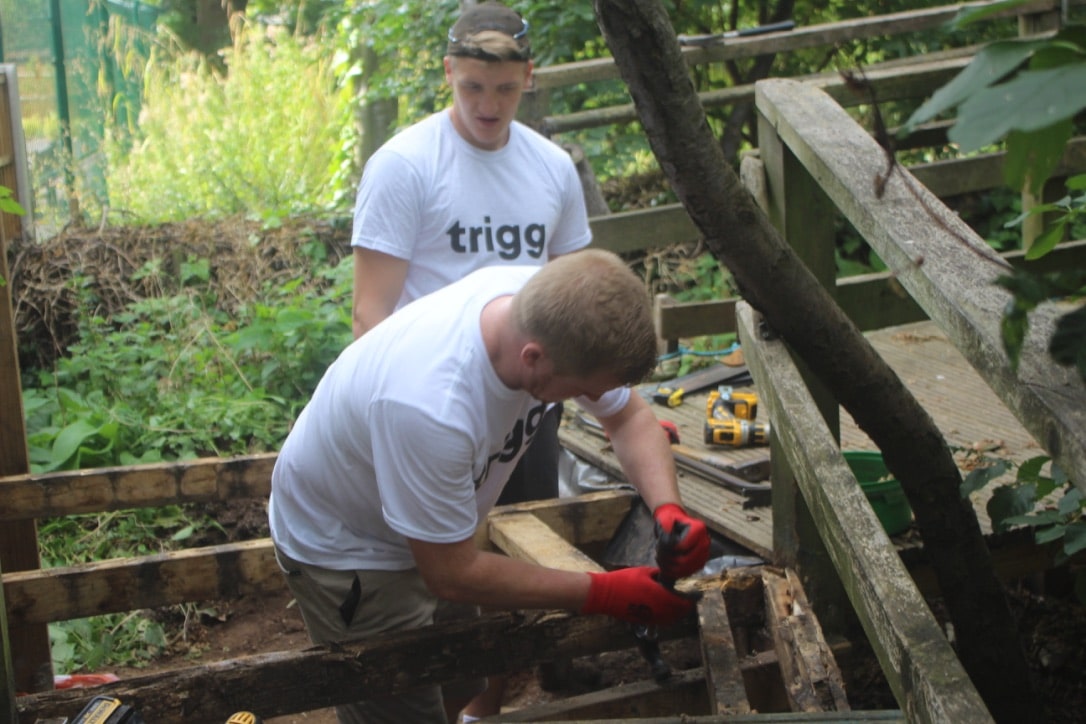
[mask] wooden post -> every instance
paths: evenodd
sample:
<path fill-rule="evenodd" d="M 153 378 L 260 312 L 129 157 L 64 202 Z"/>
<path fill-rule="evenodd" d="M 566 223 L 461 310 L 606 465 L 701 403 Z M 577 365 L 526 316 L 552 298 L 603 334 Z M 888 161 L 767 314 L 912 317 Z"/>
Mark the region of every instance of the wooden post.
<path fill-rule="evenodd" d="M 744 159 L 747 167 L 743 182 L 754 185 L 752 192 L 776 228 L 825 287 L 835 294 L 836 284 L 834 207 L 821 188 L 776 133 L 775 129 L 760 112 L 758 125 L 759 159 Z M 827 631 L 842 635 L 852 625 L 846 596 L 818 532 L 818 527 L 796 483 L 794 474 L 776 439 L 771 436 L 774 558 L 778 565 L 794 568 L 800 573 L 805 587 L 818 607 L 817 613 Z M 839 405 L 823 384 L 806 370 L 801 361 L 797 361 L 822 414 L 834 436 L 839 438 Z M 763 169 L 762 183 L 758 183 L 756 169 L 759 160 Z M 763 333 L 773 335 L 772 329 Z"/>
<path fill-rule="evenodd" d="M 7 240 L 0 233 L 0 277 L 3 281 L 3 291 L 0 295 L 0 399 L 4 412 L 0 422 L 0 476 L 29 473 L 29 464 L 21 389 L 9 270 L 7 264 Z M 15 690 L 27 692 L 52 689 L 53 676 L 47 626 L 42 624 L 15 627 L 4 635 L 5 656 L 11 656 Z M 21 520 L 5 523 L 0 529 L 0 570 L 11 572 L 40 568 L 35 520 Z"/>
<path fill-rule="evenodd" d="M 10 648 L 7 644 L 9 640 L 6 612 L 6 606 L 3 588 L 0 584 L 0 639 L 3 643 L 0 647 L 0 720 L 8 722 L 16 722 L 16 693 Z M 2 567 L 0 567 L 0 576 L 2 576 Z"/>

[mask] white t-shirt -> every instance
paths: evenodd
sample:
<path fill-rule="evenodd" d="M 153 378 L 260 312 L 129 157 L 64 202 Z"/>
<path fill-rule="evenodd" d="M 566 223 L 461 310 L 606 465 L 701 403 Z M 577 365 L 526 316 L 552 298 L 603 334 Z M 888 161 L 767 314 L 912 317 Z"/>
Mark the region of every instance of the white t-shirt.
<path fill-rule="evenodd" d="M 551 258 L 587 247 L 591 239 L 583 193 L 573 160 L 565 150 L 521 123 L 511 123 L 509 143 L 495 151 L 480 150 L 463 139 L 454 128 L 449 111 L 441 111 L 405 129 L 385 143 L 366 163 L 356 200 L 351 244 L 411 261 L 398 307 L 459 279 L 476 269 L 496 265 L 541 265 Z"/>
<path fill-rule="evenodd" d="M 401 570 L 415 566 L 404 536 L 439 544 L 466 540 L 491 508 L 531 439 L 547 405 L 525 392 L 508 388 L 500 381 L 488 357 L 480 329 L 480 314 L 489 300 L 516 292 L 538 267 L 490 267 L 406 306 L 353 342 L 328 369 L 284 442 L 273 471 L 269 516 L 272 539 L 287 555 L 301 562 L 337 570 L 364 569 Z M 576 399 L 588 412 L 603 417 L 618 413 L 630 399 L 628 387 L 608 392 L 597 401 Z"/>

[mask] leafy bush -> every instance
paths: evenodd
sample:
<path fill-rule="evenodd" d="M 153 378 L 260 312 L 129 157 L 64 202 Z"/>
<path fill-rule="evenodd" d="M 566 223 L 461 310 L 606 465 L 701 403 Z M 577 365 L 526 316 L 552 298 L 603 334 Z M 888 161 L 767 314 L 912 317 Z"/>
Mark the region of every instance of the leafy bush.
<path fill-rule="evenodd" d="M 1046 456 L 1037 456 L 1016 465 L 1006 460 L 968 450 L 966 465 L 972 468 L 961 484 L 961 493 L 964 498 L 1014 469 L 1014 479 L 995 488 L 986 508 L 995 532 L 1004 532 L 1016 526 L 1025 526 L 1033 529 L 1035 541 L 1040 545 L 1058 543 L 1054 563 L 1060 566 L 1086 548 L 1086 494 L 1069 480 L 1066 474 Z M 1086 603 L 1086 571 L 1077 571 L 1075 578 L 1075 590 L 1080 601 Z"/>
<path fill-rule="evenodd" d="M 246 303 L 230 314 L 216 309 L 200 296 L 198 280 L 208 273 L 206 260 L 191 260 L 187 268 L 196 280 L 179 295 L 137 301 L 111 319 L 90 315 L 79 321 L 81 339 L 53 369 L 40 371 L 23 387 L 32 470 L 36 472 L 276 450 L 297 411 L 303 405 L 326 367 L 350 339 L 349 307 L 351 271 L 348 261 L 320 272 L 328 286 L 315 300 L 300 280 L 280 288 L 266 288 L 264 299 Z"/>
<path fill-rule="evenodd" d="M 115 131 L 107 146 L 110 167 L 110 207 L 125 215 L 124 221 L 155 222 L 180 220 L 196 216 L 215 218 L 253 211 L 270 220 L 329 207 L 336 197 L 336 181 L 346 154 L 344 136 L 352 127 L 349 95 L 334 79 L 332 49 L 315 41 L 305 42 L 284 34 L 260 35 L 256 30 L 240 30 L 233 47 L 223 52 L 224 74 L 198 53 L 168 55 L 161 48 L 145 73 L 144 103 L 134 139 Z"/>

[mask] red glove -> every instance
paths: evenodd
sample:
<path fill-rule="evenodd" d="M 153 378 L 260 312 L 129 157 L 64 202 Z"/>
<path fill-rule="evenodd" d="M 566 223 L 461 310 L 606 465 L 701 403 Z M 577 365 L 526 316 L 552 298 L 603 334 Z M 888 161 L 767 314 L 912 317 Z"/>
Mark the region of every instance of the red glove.
<path fill-rule="evenodd" d="M 606 573 L 591 573 L 591 586 L 581 613 L 586 614 L 602 613 L 623 621 L 641 624 L 668 625 L 690 613 L 694 607 L 694 602 L 677 594 L 661 585 L 657 577 L 659 573 L 658 569 L 646 566 L 621 569 Z"/>
<path fill-rule="evenodd" d="M 710 550 L 710 538 L 704 522 L 689 516 L 681 506 L 675 503 L 666 503 L 658 507 L 654 512 L 658 537 L 667 541 L 657 545 L 657 563 L 660 567 L 662 579 L 666 581 L 674 581 L 699 571 L 708 561 Z"/>

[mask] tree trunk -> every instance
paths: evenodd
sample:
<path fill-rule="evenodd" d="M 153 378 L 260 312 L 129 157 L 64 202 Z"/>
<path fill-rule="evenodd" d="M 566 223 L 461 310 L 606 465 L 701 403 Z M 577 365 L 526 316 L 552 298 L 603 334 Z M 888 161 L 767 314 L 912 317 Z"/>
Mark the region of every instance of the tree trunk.
<path fill-rule="evenodd" d="M 946 442 L 928 414 L 782 238 L 731 169 L 709 127 L 692 84 L 673 29 L 660 0 L 594 0 L 598 22 L 632 96 L 655 156 L 714 256 L 731 271 L 744 298 L 761 313 L 883 452 L 887 465 L 904 486 L 955 628 L 961 661 L 996 720 L 1003 722 L 1037 721 L 1043 708 L 1031 689 L 1028 669 L 1004 588 L 997 578 L 973 508 L 958 493 L 961 477 Z"/>

